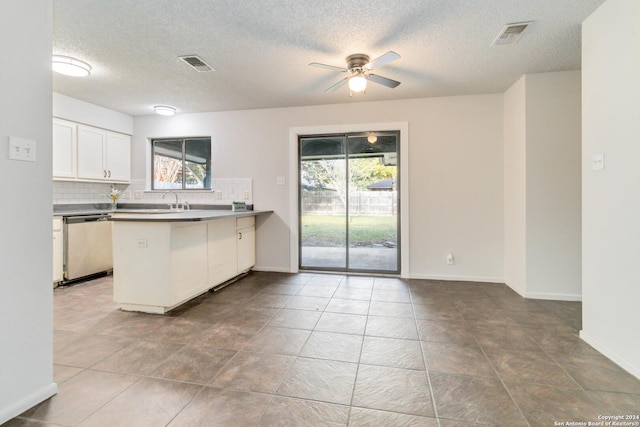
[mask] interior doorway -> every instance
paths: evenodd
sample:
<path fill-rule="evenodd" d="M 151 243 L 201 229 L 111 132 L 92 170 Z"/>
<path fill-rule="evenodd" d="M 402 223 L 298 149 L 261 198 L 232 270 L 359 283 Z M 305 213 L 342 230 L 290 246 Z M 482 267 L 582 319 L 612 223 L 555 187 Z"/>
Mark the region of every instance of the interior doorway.
<path fill-rule="evenodd" d="M 298 141 L 299 261 L 299 269 L 396 274 L 400 272 L 400 164 L 400 135 L 397 130 L 319 135 L 299 135 Z"/>

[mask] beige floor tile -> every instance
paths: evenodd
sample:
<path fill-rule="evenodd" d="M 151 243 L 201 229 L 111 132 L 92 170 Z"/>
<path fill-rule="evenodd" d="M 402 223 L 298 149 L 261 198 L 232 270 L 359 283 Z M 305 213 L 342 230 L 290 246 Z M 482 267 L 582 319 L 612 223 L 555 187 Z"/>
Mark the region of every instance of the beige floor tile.
<path fill-rule="evenodd" d="M 295 358 L 291 356 L 257 353 L 243 352 L 239 352 L 219 373 L 210 384 L 211 386 L 241 390 L 268 393 L 274 393 L 280 384 L 294 362 Z"/>
<path fill-rule="evenodd" d="M 359 315 L 324 312 L 320 318 L 314 329 L 318 331 L 333 332 L 362 335 L 364 334 L 367 321 L 367 316 Z"/>
<path fill-rule="evenodd" d="M 172 427 L 207 427 L 230 426 L 252 426 L 257 425 L 270 399 L 270 395 L 206 387 L 176 416 L 176 418 L 167 426 Z"/>
<path fill-rule="evenodd" d="M 357 363 L 359 361 L 363 340 L 362 336 L 329 332 L 315 331 L 310 335 L 308 340 L 302 350 L 300 355 L 305 357 L 341 361 Z"/>
<path fill-rule="evenodd" d="M 258 426 L 262 427 L 299 426 L 320 427 L 332 427 L 347 426 L 347 422 L 349 415 L 349 407 L 347 406 L 326 403 L 306 400 L 281 397 L 276 396 L 271 400 Z"/>
<path fill-rule="evenodd" d="M 78 425 L 82 427 L 121 426 L 129 425 L 139 427 L 152 427 L 164 425 L 170 422 L 197 393 L 201 390 L 202 386 L 158 379 L 143 378 Z"/>
<path fill-rule="evenodd" d="M 429 389 L 426 372 L 413 370 L 365 365 L 359 365 L 358 373 L 353 398 L 353 406 L 424 416 L 434 416 L 434 412 Z"/>
<path fill-rule="evenodd" d="M 275 354 L 292 355 L 298 355 L 306 342 L 311 332 L 306 330 L 283 328 L 266 327 L 262 329 L 248 341 L 243 348 L 244 351 L 258 352 Z"/>
<path fill-rule="evenodd" d="M 485 378 L 434 372 L 430 372 L 431 384 L 439 417 L 447 419 L 494 426 L 501 425 L 513 427 L 520 426 L 525 427 L 529 425 L 519 411 L 500 381 L 496 378 Z"/>
<path fill-rule="evenodd" d="M 209 346 L 199 342 L 195 342 L 184 347 L 170 357 L 164 362 L 149 373 L 150 376 L 179 381 L 207 384 L 231 359 L 236 353 L 236 351 L 217 347 Z"/>
<path fill-rule="evenodd" d="M 355 407 L 353 406 L 349 420 L 349 427 L 356 427 L 389 426 L 398 427 L 438 427 L 438 423 L 435 418 L 431 418 L 413 415 Z"/>
<path fill-rule="evenodd" d="M 277 395 L 286 396 L 339 404 L 350 404 L 358 365 L 351 363 L 316 359 L 302 358 L 297 359 L 294 365 L 277 391 Z"/>
<path fill-rule="evenodd" d="M 86 370 L 59 385 L 58 394 L 22 414 L 24 418 L 64 425 L 76 425 L 113 399 L 141 378 L 134 376 L 103 372 Z"/>
<path fill-rule="evenodd" d="M 363 364 L 384 366 L 420 370 L 425 370 L 425 366 L 419 341 L 367 336 L 365 336 L 360 361 Z"/>

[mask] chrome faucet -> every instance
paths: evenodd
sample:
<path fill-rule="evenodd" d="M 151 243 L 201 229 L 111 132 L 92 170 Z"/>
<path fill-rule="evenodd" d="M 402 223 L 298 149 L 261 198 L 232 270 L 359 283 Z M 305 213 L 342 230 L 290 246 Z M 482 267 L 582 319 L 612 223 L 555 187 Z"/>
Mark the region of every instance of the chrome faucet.
<path fill-rule="evenodd" d="M 175 204 L 175 209 L 179 209 L 179 205 L 180 203 L 178 194 L 172 191 L 168 191 L 163 194 L 162 198 L 165 199 L 166 195 L 170 193 L 174 195 L 176 203 Z M 172 209 L 173 209 L 173 205 L 169 204 L 169 208 Z"/>

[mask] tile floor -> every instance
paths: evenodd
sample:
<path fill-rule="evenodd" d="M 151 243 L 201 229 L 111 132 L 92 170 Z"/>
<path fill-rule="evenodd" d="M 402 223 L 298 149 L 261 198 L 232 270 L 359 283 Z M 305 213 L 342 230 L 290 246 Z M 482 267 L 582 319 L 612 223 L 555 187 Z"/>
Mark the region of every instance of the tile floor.
<path fill-rule="evenodd" d="M 111 277 L 55 290 L 55 380 L 59 385 L 59 394 L 8 422 L 7 426 L 352 426 L 554 426 L 573 421 L 596 422 L 599 415 L 640 414 L 640 382 L 579 339 L 581 303 L 524 300 L 504 285 L 311 274 L 254 273 L 219 292 L 208 293 L 164 316 L 122 312 L 112 303 Z"/>

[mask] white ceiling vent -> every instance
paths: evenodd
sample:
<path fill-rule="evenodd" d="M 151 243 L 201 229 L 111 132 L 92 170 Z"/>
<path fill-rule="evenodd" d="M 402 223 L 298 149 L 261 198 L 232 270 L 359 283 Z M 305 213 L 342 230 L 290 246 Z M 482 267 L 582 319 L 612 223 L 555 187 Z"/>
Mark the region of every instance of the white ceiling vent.
<path fill-rule="evenodd" d="M 181 56 L 180 59 L 184 61 L 198 72 L 202 72 L 215 71 L 214 69 L 202 60 L 199 56 L 195 55 L 188 55 L 186 56 Z"/>
<path fill-rule="evenodd" d="M 527 28 L 534 22 L 532 20 L 527 22 L 523 22 L 508 24 L 502 29 L 496 38 L 491 45 L 499 45 L 512 44 L 518 41 Z"/>

